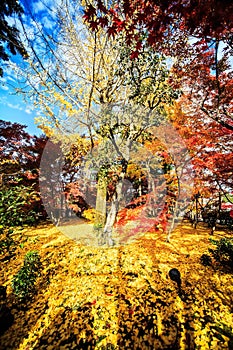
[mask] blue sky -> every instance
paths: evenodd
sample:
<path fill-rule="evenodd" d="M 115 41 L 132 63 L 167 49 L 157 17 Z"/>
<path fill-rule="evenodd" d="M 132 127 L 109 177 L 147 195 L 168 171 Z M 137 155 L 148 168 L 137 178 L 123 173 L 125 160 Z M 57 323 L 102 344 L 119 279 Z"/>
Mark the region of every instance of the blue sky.
<path fill-rule="evenodd" d="M 42 133 L 40 129 L 35 126 L 34 119 L 40 112 L 39 110 L 35 110 L 30 102 L 25 102 L 22 95 L 16 95 L 16 94 L 12 86 L 17 87 L 17 80 L 12 71 L 6 68 L 4 76 L 0 81 L 0 119 L 13 122 L 17 122 L 28 126 L 27 130 L 30 134 L 34 134 L 39 135 Z M 39 19 L 43 26 L 48 32 L 53 30 L 54 23 L 53 18 L 53 11 L 54 10 L 50 11 L 50 17 L 48 14 L 48 8 L 53 9 L 54 1 L 55 0 L 20 0 L 20 3 L 24 6 L 25 10 L 28 8 L 31 10 L 35 17 Z M 12 55 L 12 61 L 16 63 L 22 62 L 21 58 L 18 58 Z M 28 25 L 29 29 L 31 24 L 29 20 Z"/>
<path fill-rule="evenodd" d="M 26 131 L 32 134 L 40 135 L 42 132 L 34 123 L 34 119 L 40 111 L 36 110 L 33 110 L 33 106 L 25 102 L 22 95 L 16 95 L 15 91 L 13 87 L 17 87 L 17 80 L 12 72 L 7 66 L 7 62 L 3 65 L 4 73 L 3 78 L 0 78 L 0 119 L 7 121 L 20 123 L 21 124 L 27 125 Z M 52 3 L 52 0 L 47 0 L 43 2 L 39 0 L 21 0 L 20 2 L 25 9 L 30 8 L 35 16 L 38 16 L 42 22 L 44 27 L 48 29 L 52 28 L 52 24 L 48 16 L 46 16 L 47 8 L 45 7 L 51 7 Z M 16 56 L 12 56 L 11 60 L 16 63 L 20 63 L 21 59 Z M 13 23 L 15 21 L 12 19 Z"/>
<path fill-rule="evenodd" d="M 14 90 L 1 84 L 0 87 L 0 119 L 7 121 L 20 123 L 21 124 L 27 125 L 26 131 L 32 134 L 40 135 L 42 133 L 40 129 L 35 126 L 34 122 L 34 117 L 36 117 L 36 111 L 32 110 L 31 106 L 24 102 L 22 96 L 15 95 Z"/>

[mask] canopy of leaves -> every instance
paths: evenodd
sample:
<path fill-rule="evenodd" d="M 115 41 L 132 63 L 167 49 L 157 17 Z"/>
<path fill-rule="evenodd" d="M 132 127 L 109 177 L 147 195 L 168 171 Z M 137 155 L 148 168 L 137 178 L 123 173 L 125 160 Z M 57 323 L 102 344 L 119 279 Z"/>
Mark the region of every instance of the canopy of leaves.
<path fill-rule="evenodd" d="M 45 114 L 36 121 L 49 136 L 57 134 L 64 144 L 67 134 L 79 134 L 80 138 L 67 153 L 67 161 L 66 165 L 67 177 L 75 179 L 75 170 L 79 168 L 79 164 L 96 144 L 103 146 L 97 157 L 91 157 L 97 167 L 105 159 L 111 157 L 112 161 L 105 162 L 111 169 L 118 157 L 125 161 L 126 169 L 132 142 L 144 143 L 151 140 L 151 128 L 164 124 L 167 128 L 170 121 L 179 131 L 193 160 L 197 179 L 197 187 L 208 187 L 210 194 L 218 189 L 225 190 L 232 185 L 231 169 L 232 165 L 231 137 L 233 128 L 232 120 L 232 76 L 230 57 L 232 43 L 230 35 L 231 24 L 226 14 L 231 8 L 231 3 L 224 2 L 225 7 L 216 8 L 219 3 L 211 0 L 204 2 L 184 1 L 160 2 L 137 1 L 116 3 L 105 1 L 106 6 L 100 1 L 88 3 L 84 17 L 91 25 L 93 31 L 82 21 L 81 12 L 87 1 L 55 1 L 52 11 L 47 13 L 53 16 L 54 31 L 49 31 L 41 25 L 39 16 L 24 20 L 22 33 L 30 53 L 30 59 L 18 71 L 23 83 L 22 90 Z M 179 170 L 170 156 L 164 148 L 162 167 L 168 186 L 163 182 L 176 212 L 180 181 L 179 175 L 183 170 L 181 163 L 185 163 L 188 157 L 182 158 L 185 152 L 179 155 Z M 117 191 L 119 181 L 110 181 L 108 191 L 109 198 L 113 198 Z M 72 192 L 77 191 L 77 197 L 81 193 L 79 183 L 72 186 Z M 174 101 L 179 98 L 180 109 L 173 113 Z M 179 144 L 167 130 L 167 137 L 174 140 L 173 150 Z M 34 25 L 28 34 L 27 27 L 32 19 Z M 105 178 L 110 177 L 111 172 L 105 171 Z M 155 192 L 152 188 L 156 185 L 151 181 L 151 193 Z M 149 163 L 147 172 L 150 176 L 151 167 Z M 137 191 L 143 191 L 138 184 Z M 183 192 L 186 196 L 187 187 Z M 207 11 L 212 8 L 207 17 Z"/>
<path fill-rule="evenodd" d="M 8 61 L 11 54 L 16 55 L 18 52 L 22 57 L 27 57 L 27 53 L 22 42 L 19 37 L 19 30 L 14 25 L 10 25 L 8 19 L 14 15 L 19 16 L 23 15 L 23 9 L 18 1 L 12 0 L 2 0 L 0 4 L 0 60 L 4 61 Z M 3 74 L 3 68 L 0 67 L 0 76 L 4 75 Z"/>
<path fill-rule="evenodd" d="M 42 210 L 39 192 L 39 169 L 41 157 L 47 140 L 46 136 L 32 136 L 25 131 L 25 126 L 17 123 L 13 123 L 0 120 L 0 186 L 1 190 L 0 195 L 0 219 L 1 225 L 8 226 L 14 226 L 33 223 L 37 220 L 39 212 Z"/>
<path fill-rule="evenodd" d="M 127 1 L 127 0 L 106 3 L 98 0 L 91 3 L 86 2 L 86 5 L 84 18 L 89 22 L 92 29 L 94 30 L 99 26 L 106 26 L 110 35 L 114 35 L 118 32 L 124 31 L 129 42 L 137 37 L 139 40 L 141 35 L 146 33 L 148 42 L 153 45 L 164 40 L 168 40 L 168 35 L 175 31 L 183 30 L 188 31 L 189 34 L 199 38 L 214 37 L 230 39 L 232 26 L 233 6 L 231 1 L 225 0 L 224 1 L 208 0 L 194 1 L 196 0 L 180 1 L 149 1 L 141 0 Z"/>
<path fill-rule="evenodd" d="M 230 193 L 233 187 L 232 178 L 232 131 L 223 126 L 219 125 L 218 121 L 213 121 L 212 118 L 206 116 L 203 120 L 203 115 L 198 108 L 194 109 L 193 102 L 187 99 L 183 96 L 177 104 L 174 104 L 172 108 L 169 107 L 169 114 L 174 126 L 177 128 L 189 151 L 196 174 L 195 181 L 198 189 L 204 196 L 208 197 L 207 192 L 211 196 L 220 191 Z"/>
<path fill-rule="evenodd" d="M 199 105 L 200 111 L 227 128 L 233 131 L 232 104 L 232 66 L 229 60 L 232 54 L 233 5 L 231 1 L 217 1 L 213 0 L 203 1 L 143 1 L 129 1 L 104 2 L 100 1 L 86 2 L 84 18 L 89 24 L 91 29 L 95 31 L 102 27 L 106 28 L 110 37 L 116 37 L 122 35 L 129 47 L 129 56 L 133 60 L 142 54 L 145 43 L 153 47 L 156 52 L 160 52 L 173 60 L 173 78 L 175 86 L 180 79 L 174 79 L 176 74 L 181 77 L 180 86 L 184 92 L 188 91 L 188 96 L 195 106 Z"/>
<path fill-rule="evenodd" d="M 1 120 L 0 121 L 0 148 L 1 152 L 0 157 L 0 173 L 8 174 L 12 174 L 18 172 L 22 172 L 28 170 L 35 170 L 39 168 L 40 160 L 41 155 L 45 144 L 48 139 L 44 136 L 32 136 L 25 131 L 26 126 L 18 123 L 13 123 Z"/>

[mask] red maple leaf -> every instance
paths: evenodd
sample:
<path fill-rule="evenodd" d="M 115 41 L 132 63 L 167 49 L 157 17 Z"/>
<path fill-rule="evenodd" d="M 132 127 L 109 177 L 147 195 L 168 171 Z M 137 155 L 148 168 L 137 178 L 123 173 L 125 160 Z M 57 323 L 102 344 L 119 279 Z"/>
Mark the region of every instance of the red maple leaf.
<path fill-rule="evenodd" d="M 108 19 L 105 15 L 105 17 L 100 17 L 98 21 L 98 22 L 102 28 L 107 27 L 108 23 Z"/>
<path fill-rule="evenodd" d="M 99 25 L 98 24 L 96 21 L 90 21 L 89 24 L 91 29 L 94 31 L 98 28 Z"/>
<path fill-rule="evenodd" d="M 137 58 L 139 54 L 139 52 L 140 51 L 136 50 L 132 52 L 130 56 L 131 61 L 132 60 Z"/>
<path fill-rule="evenodd" d="M 112 37 L 110 36 L 114 37 L 115 36 L 117 32 L 116 28 L 112 26 L 113 27 L 109 27 L 107 31 L 109 37 Z"/>

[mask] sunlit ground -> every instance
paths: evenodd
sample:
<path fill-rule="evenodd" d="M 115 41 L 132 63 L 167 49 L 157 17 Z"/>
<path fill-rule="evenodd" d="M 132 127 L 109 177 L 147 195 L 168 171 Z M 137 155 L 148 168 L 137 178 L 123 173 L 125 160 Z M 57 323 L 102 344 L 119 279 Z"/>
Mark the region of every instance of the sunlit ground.
<path fill-rule="evenodd" d="M 170 244 L 165 241 L 165 233 L 148 233 L 134 242 L 120 247 L 104 248 L 88 246 L 78 243 L 64 235 L 52 225 L 42 226 L 36 229 L 26 227 L 20 234 L 24 243 L 16 250 L 16 256 L 9 261 L 2 262 L 0 284 L 7 286 L 7 305 L 11 308 L 14 315 L 14 324 L 1 336 L 1 349 L 18 349 L 22 350 L 41 349 L 139 349 L 174 349 L 231 349 L 233 337 L 233 317 L 232 313 L 233 297 L 233 276 L 229 271 L 218 266 L 203 266 L 200 262 L 200 257 L 211 245 L 209 241 L 209 229 L 202 224 L 195 230 L 186 222 L 177 227 L 172 235 Z M 26 304 L 20 304 L 12 294 L 11 283 L 13 277 L 22 265 L 25 253 L 31 250 L 38 250 L 42 263 L 41 275 L 38 280 L 36 295 Z M 174 266 L 181 272 L 183 297 L 179 297 L 176 283 L 170 280 L 168 273 Z M 230 231 L 226 232 L 221 229 L 216 232 L 215 238 L 232 235 Z"/>

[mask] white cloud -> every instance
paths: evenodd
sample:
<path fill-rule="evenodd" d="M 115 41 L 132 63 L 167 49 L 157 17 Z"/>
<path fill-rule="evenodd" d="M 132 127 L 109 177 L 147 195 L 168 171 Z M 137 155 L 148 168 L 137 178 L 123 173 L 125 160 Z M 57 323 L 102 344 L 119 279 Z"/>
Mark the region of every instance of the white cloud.
<path fill-rule="evenodd" d="M 8 91 L 9 89 L 8 85 L 7 87 L 6 84 L 6 78 L 1 78 L 0 81 L 0 88 L 5 91 Z"/>
<path fill-rule="evenodd" d="M 21 104 L 12 105 L 14 104 L 8 102 L 6 103 L 7 107 L 18 110 L 22 111 L 24 109 L 19 105 Z"/>
<path fill-rule="evenodd" d="M 7 97 L 5 96 L 0 96 L 0 104 L 3 106 L 7 105 L 6 104 Z"/>
<path fill-rule="evenodd" d="M 30 114 L 32 113 L 32 110 L 30 106 L 27 106 L 25 110 L 25 113 Z"/>
<path fill-rule="evenodd" d="M 8 73 L 7 77 L 7 81 L 10 81 L 14 83 L 16 82 L 16 77 L 15 79 L 14 73 L 10 73 L 13 75 L 9 75 Z"/>
<path fill-rule="evenodd" d="M 42 22 L 45 28 L 49 29 L 53 29 L 55 24 L 55 22 L 49 19 L 49 18 L 45 16 L 42 18 Z"/>
<path fill-rule="evenodd" d="M 47 10 L 46 9 L 46 7 L 42 2 L 38 1 L 39 2 L 34 2 L 33 5 L 33 9 L 35 13 L 39 13 L 39 12 Z"/>
<path fill-rule="evenodd" d="M 5 91 L 8 91 L 9 89 L 10 88 L 4 85 L 1 85 L 0 88 Z"/>

